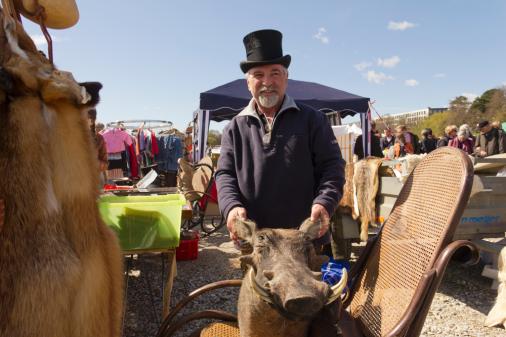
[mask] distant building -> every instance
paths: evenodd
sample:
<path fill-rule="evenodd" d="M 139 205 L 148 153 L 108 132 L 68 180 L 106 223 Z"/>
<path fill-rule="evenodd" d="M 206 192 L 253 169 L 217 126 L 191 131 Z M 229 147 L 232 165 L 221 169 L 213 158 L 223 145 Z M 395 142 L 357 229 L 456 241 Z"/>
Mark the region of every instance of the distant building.
<path fill-rule="evenodd" d="M 423 120 L 433 115 L 434 114 L 444 112 L 449 109 L 445 107 L 441 108 L 435 108 L 427 107 L 427 108 L 396 114 L 384 115 L 394 122 L 392 123 L 397 124 L 404 123 L 410 125 L 414 125 Z"/>

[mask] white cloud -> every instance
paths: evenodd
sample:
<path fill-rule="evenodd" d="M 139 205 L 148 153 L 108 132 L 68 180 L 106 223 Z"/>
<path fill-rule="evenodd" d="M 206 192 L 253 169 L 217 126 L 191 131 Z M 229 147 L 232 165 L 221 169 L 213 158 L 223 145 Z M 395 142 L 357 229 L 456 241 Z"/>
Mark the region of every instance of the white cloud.
<path fill-rule="evenodd" d="M 33 41 L 38 49 L 39 48 L 46 46 L 47 44 L 46 38 L 41 34 L 37 34 L 39 35 L 31 35 L 30 37 Z M 51 36 L 52 41 L 53 43 L 60 42 L 63 40 L 56 36 Z"/>
<path fill-rule="evenodd" d="M 388 24 L 388 29 L 391 30 L 398 30 L 403 31 L 407 29 L 414 28 L 416 25 L 407 21 L 398 22 L 390 21 Z"/>
<path fill-rule="evenodd" d="M 461 95 L 467 98 L 469 102 L 473 102 L 478 96 L 477 94 L 471 93 L 462 93 Z"/>
<path fill-rule="evenodd" d="M 445 78 L 446 76 L 446 74 L 444 73 L 437 73 L 432 76 L 435 78 Z"/>
<path fill-rule="evenodd" d="M 379 84 L 383 84 L 386 80 L 393 80 L 394 78 L 381 72 L 377 72 L 373 70 L 371 70 L 366 73 L 363 74 L 364 77 L 367 78 L 368 82 L 373 83 Z"/>
<path fill-rule="evenodd" d="M 314 38 L 321 41 L 323 44 L 327 44 L 329 43 L 329 39 L 326 35 L 327 31 L 324 27 L 320 27 L 317 34 L 313 35 Z"/>
<path fill-rule="evenodd" d="M 405 82 L 404 82 L 406 86 L 415 87 L 413 86 L 418 86 L 419 82 L 415 79 L 407 79 L 409 80 L 405 80 Z"/>
<path fill-rule="evenodd" d="M 396 66 L 400 61 L 400 58 L 397 56 L 392 56 L 392 57 L 385 59 L 378 58 L 377 63 L 377 65 L 386 68 L 392 68 Z"/>
<path fill-rule="evenodd" d="M 358 71 L 362 71 L 371 66 L 372 66 L 372 63 L 370 62 L 365 62 L 365 61 L 354 65 L 354 68 L 358 70 Z"/>

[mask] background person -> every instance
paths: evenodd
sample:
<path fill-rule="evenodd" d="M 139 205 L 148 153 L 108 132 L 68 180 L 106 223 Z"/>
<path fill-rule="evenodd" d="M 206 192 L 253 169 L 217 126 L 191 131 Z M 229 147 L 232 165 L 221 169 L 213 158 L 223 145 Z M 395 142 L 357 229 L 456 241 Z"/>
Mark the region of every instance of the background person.
<path fill-rule="evenodd" d="M 485 157 L 506 152 L 506 136 L 503 130 L 495 128 L 492 125 L 489 121 L 485 120 L 479 123 L 478 126 L 480 133 L 476 139 L 475 150 L 475 154 L 481 157 Z"/>
<path fill-rule="evenodd" d="M 437 139 L 435 139 L 432 133 L 432 129 L 428 128 L 427 128 L 422 131 L 421 136 L 422 134 L 422 138 L 419 143 L 420 153 L 429 153 L 436 149 L 437 147 Z"/>
<path fill-rule="evenodd" d="M 400 125 L 396 127 L 396 138 L 398 138 L 401 134 L 405 137 L 403 143 L 406 144 L 410 144 L 412 145 L 408 148 L 412 148 L 412 154 L 418 154 L 420 153 L 419 144 L 419 140 L 418 136 L 407 130 L 407 127 L 404 125 Z"/>
<path fill-rule="evenodd" d="M 227 226 L 232 239 L 238 241 L 234 225 L 236 218 L 249 218 L 255 221 L 259 228 L 297 228 L 308 216 L 314 221 L 321 220 L 320 236 L 327 232 L 329 223 L 329 215 L 333 213 L 342 195 L 344 180 L 344 162 L 337 142 L 325 114 L 305 105 L 297 103 L 285 93 L 288 82 L 288 69 L 291 59 L 290 55 L 283 56 L 281 45 L 282 34 L 274 30 L 259 30 L 246 35 L 243 41 L 246 49 L 247 60 L 240 63 L 242 71 L 246 74 L 248 88 L 253 97 L 246 108 L 233 118 L 223 131 L 220 156 L 216 176 L 220 209 L 227 221 Z"/>
<path fill-rule="evenodd" d="M 387 128 L 386 130 L 385 128 L 385 136 L 380 139 L 380 147 L 382 151 L 388 150 L 391 146 L 393 146 L 395 142 L 395 138 L 394 136 L 391 128 Z"/>
<path fill-rule="evenodd" d="M 380 139 L 377 135 L 376 124 L 373 120 L 370 124 L 371 126 L 370 134 L 371 136 L 371 155 L 377 157 L 383 158 L 383 153 L 380 144 Z M 363 138 L 360 134 L 355 141 L 354 150 L 354 154 L 357 155 L 359 161 L 365 157 L 363 149 Z"/>
<path fill-rule="evenodd" d="M 466 135 L 466 138 L 470 138 L 475 145 L 476 141 L 476 137 L 474 136 L 470 127 L 468 124 L 463 124 L 459 127 L 458 131 L 464 131 Z"/>
<path fill-rule="evenodd" d="M 474 149 L 473 144 L 474 146 L 472 139 L 468 137 L 468 133 L 464 130 L 462 130 L 457 133 L 457 137 L 454 138 L 449 141 L 448 146 L 458 148 L 470 155 L 473 154 Z"/>
<path fill-rule="evenodd" d="M 414 154 L 414 149 L 412 144 L 407 142 L 406 141 L 403 132 L 396 137 L 396 140 L 393 149 L 393 156 L 394 158 L 398 158 L 406 156 L 408 154 Z"/>
<path fill-rule="evenodd" d="M 448 146 L 449 141 L 454 138 L 456 137 L 457 133 L 458 130 L 456 125 L 449 125 L 445 127 L 445 135 L 438 140 L 437 146 L 438 148 L 444 146 Z"/>
<path fill-rule="evenodd" d="M 88 112 L 88 121 L 92 138 L 94 141 L 97 153 L 97 156 L 99 164 L 99 169 L 101 180 L 101 185 L 106 182 L 104 174 L 107 170 L 108 166 L 108 160 L 106 144 L 104 139 L 102 135 L 96 131 L 95 126 L 96 119 L 97 113 L 96 109 L 90 109 Z"/>

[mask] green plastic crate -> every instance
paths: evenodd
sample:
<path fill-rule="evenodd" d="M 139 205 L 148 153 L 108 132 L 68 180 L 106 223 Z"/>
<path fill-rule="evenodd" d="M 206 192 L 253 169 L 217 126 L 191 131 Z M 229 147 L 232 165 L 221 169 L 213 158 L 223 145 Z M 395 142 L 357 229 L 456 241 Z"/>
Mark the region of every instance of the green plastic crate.
<path fill-rule="evenodd" d="M 167 195 L 141 196 L 104 196 L 100 197 L 98 204 L 102 219 L 109 227 L 115 231 L 119 239 L 122 251 L 150 250 L 174 248 L 179 245 L 182 206 L 186 203 L 184 196 L 180 194 L 169 194 Z"/>

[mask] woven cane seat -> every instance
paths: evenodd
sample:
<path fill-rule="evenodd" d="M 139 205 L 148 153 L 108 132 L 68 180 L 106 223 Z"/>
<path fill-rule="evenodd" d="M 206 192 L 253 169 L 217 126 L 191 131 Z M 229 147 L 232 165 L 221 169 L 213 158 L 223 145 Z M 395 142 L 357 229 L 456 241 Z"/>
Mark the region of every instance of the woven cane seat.
<path fill-rule="evenodd" d="M 350 307 L 350 313 L 353 318 L 359 320 L 369 336 L 374 337 L 384 336 L 401 320 L 413 298 L 424 273 L 432 268 L 441 251 L 451 240 L 456 227 L 455 214 L 467 200 L 460 197 L 464 186 L 469 184 L 469 164 L 469 160 L 457 150 L 445 147 L 431 153 L 418 165 L 405 183 L 390 215 L 382 230 L 361 274 Z"/>
<path fill-rule="evenodd" d="M 220 322 L 216 322 L 218 323 L 213 323 L 205 327 L 200 333 L 200 337 L 240 337 L 239 329 L 236 323 Z"/>

